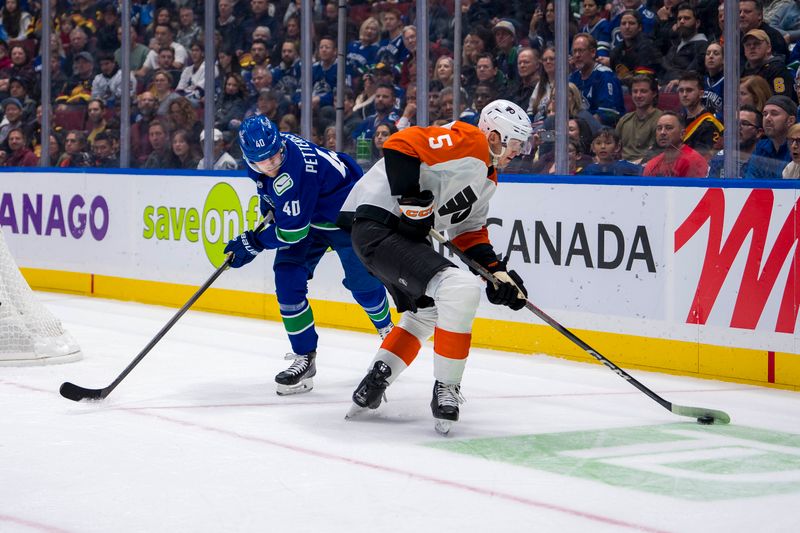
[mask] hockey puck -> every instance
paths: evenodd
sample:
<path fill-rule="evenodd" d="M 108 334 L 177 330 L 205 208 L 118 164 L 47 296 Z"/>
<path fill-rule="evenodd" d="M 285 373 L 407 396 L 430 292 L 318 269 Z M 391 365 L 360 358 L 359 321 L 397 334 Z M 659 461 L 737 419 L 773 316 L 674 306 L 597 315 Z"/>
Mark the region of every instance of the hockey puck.
<path fill-rule="evenodd" d="M 697 418 L 697 422 L 700 424 L 705 425 L 710 425 L 714 423 L 714 418 L 709 416 L 705 416 Z"/>

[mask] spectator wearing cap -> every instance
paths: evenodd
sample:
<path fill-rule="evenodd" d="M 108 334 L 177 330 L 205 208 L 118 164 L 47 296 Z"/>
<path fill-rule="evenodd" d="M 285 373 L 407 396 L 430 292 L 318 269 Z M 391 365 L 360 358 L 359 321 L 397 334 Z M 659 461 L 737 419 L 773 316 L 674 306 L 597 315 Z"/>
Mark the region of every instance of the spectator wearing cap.
<path fill-rule="evenodd" d="M 7 149 L 0 150 L 0 164 L 9 167 L 33 167 L 38 166 L 39 159 L 29 147 L 26 136 L 22 128 L 17 127 L 11 129 L 8 134 L 7 143 Z"/>
<path fill-rule="evenodd" d="M 278 91 L 268 88 L 262 88 L 259 92 L 255 102 L 245 113 L 244 118 L 254 115 L 263 115 L 270 119 L 273 123 L 277 123 L 280 119 L 279 106 L 283 97 Z"/>
<path fill-rule="evenodd" d="M 786 95 L 796 102 L 797 98 L 794 87 L 794 78 L 785 64 L 783 59 L 772 55 L 772 50 L 769 38 L 763 30 L 755 29 L 746 33 L 743 39 L 744 52 L 746 61 L 742 76 L 757 75 L 765 79 L 769 84 L 774 95 Z"/>
<path fill-rule="evenodd" d="M 0 146 L 5 147 L 8 134 L 12 129 L 19 128 L 23 126 L 22 104 L 17 98 L 9 97 L 0 102 L 4 116 L 0 122 Z"/>
<path fill-rule="evenodd" d="M 517 69 L 517 58 L 519 50 L 517 43 L 517 38 L 516 29 L 513 23 L 507 19 L 503 19 L 494 24 L 493 31 L 496 46 L 495 63 L 499 71 L 503 73 L 508 80 L 516 80 L 519 76 Z"/>
<path fill-rule="evenodd" d="M 226 144 L 223 133 L 219 129 L 213 128 L 213 155 L 214 161 L 213 166 L 213 170 L 236 170 L 238 166 L 236 161 L 227 150 Z M 197 165 L 197 169 L 204 169 L 205 160 L 201 159 Z M 200 135 L 200 143 L 203 144 L 205 139 L 205 130 Z"/>
<path fill-rule="evenodd" d="M 786 40 L 780 32 L 765 22 L 763 16 L 763 7 L 764 3 L 760 0 L 740 0 L 739 5 L 739 18 L 740 40 L 742 47 L 740 47 L 740 60 L 744 65 L 745 53 L 742 37 L 750 31 L 754 29 L 759 29 L 765 32 L 769 38 L 773 55 L 781 58 L 786 61 L 789 56 L 789 52 Z"/>
<path fill-rule="evenodd" d="M 84 51 L 76 55 L 74 61 L 74 73 L 68 79 L 56 97 L 55 101 L 60 104 L 85 104 L 90 100 L 92 92 L 92 88 L 94 77 L 94 59 L 90 53 Z"/>
<path fill-rule="evenodd" d="M 783 169 L 791 159 L 791 156 L 787 141 L 788 130 L 795 123 L 798 106 L 787 96 L 780 95 L 769 98 L 764 106 L 763 113 L 763 128 L 765 137 L 758 142 L 750 158 L 742 171 L 742 177 L 748 179 L 781 179 Z"/>
<path fill-rule="evenodd" d="M 707 177 L 708 165 L 705 158 L 682 141 L 686 125 L 682 117 L 673 111 L 665 111 L 658 120 L 656 128 L 656 143 L 663 152 L 646 163 L 642 175 L 647 176 L 684 177 Z"/>
<path fill-rule="evenodd" d="M 121 102 L 122 92 L 122 72 L 112 54 L 105 52 L 99 55 L 100 73 L 93 78 L 92 85 L 91 98 L 103 100 L 107 106 L 114 107 Z M 129 91 L 131 98 L 135 97 L 136 81 L 134 74 L 130 72 L 129 85 Z"/>
<path fill-rule="evenodd" d="M 595 40 L 590 34 L 578 33 L 573 40 L 572 49 L 572 62 L 575 69 L 569 77 L 569 81 L 577 86 L 588 103 L 588 111 L 593 115 L 603 124 L 609 126 L 615 126 L 620 117 L 626 112 L 620 82 L 610 69 L 596 61 L 596 55 L 597 45 Z"/>
<path fill-rule="evenodd" d="M 677 7 L 676 33 L 679 38 L 671 46 L 664 56 L 663 60 L 664 74 L 660 81 L 667 84 L 665 90 L 671 92 L 676 88 L 680 77 L 684 72 L 703 72 L 705 52 L 708 45 L 708 39 L 703 33 L 699 33 L 700 22 L 694 9 L 686 2 Z"/>
<path fill-rule="evenodd" d="M 386 63 L 377 63 L 371 71 L 374 81 L 376 85 L 387 84 L 394 86 L 395 100 L 395 110 L 399 109 L 401 103 L 405 95 L 404 89 L 395 83 L 397 69 Z"/>
<path fill-rule="evenodd" d="M 385 36 L 379 43 L 380 48 L 377 54 L 378 61 L 392 66 L 400 64 L 410 54 L 403 41 L 402 31 L 404 26 L 402 20 L 402 14 L 396 7 L 392 7 L 391 4 L 384 4 L 380 15 Z"/>
<path fill-rule="evenodd" d="M 603 9 L 605 2 L 601 0 L 583 0 L 583 17 L 586 22 L 580 29 L 580 32 L 592 35 L 598 43 L 598 48 L 597 53 L 598 61 L 606 66 L 610 65 L 611 37 L 611 23 L 605 16 Z"/>

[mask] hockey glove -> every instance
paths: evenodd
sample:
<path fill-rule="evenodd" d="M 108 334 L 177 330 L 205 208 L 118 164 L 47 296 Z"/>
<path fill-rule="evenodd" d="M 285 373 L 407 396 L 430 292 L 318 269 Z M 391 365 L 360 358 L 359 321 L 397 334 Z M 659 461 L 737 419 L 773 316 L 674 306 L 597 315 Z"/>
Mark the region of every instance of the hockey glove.
<path fill-rule="evenodd" d="M 249 230 L 229 241 L 224 250 L 225 253 L 232 253 L 233 257 L 230 263 L 231 268 L 239 268 L 251 262 L 264 248 L 258 240 L 254 231 Z"/>
<path fill-rule="evenodd" d="M 428 190 L 424 190 L 415 196 L 404 196 L 399 199 L 399 205 L 402 212 L 398 226 L 398 232 L 412 240 L 419 241 L 426 241 L 429 231 L 433 228 L 435 219 L 433 200 L 434 200 L 432 192 Z"/>
<path fill-rule="evenodd" d="M 497 281 L 496 284 L 487 281 L 486 293 L 489 300 L 492 304 L 499 305 L 504 305 L 514 310 L 519 310 L 525 306 L 527 299 L 527 293 L 522 280 L 515 271 L 499 270 L 493 273 Z"/>

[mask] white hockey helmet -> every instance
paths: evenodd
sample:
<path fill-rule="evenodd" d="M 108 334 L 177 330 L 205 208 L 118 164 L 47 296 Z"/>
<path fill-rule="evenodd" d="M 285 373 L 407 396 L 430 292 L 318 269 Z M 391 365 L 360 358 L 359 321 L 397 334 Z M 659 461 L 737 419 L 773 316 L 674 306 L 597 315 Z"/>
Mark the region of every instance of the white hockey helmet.
<path fill-rule="evenodd" d="M 530 120 L 526 112 L 516 104 L 507 100 L 500 99 L 492 102 L 484 107 L 479 118 L 478 127 L 488 137 L 492 131 L 496 131 L 500 136 L 501 143 L 505 150 L 500 154 L 491 153 L 497 159 L 501 159 L 509 150 L 509 144 L 519 153 L 526 153 L 533 130 Z"/>

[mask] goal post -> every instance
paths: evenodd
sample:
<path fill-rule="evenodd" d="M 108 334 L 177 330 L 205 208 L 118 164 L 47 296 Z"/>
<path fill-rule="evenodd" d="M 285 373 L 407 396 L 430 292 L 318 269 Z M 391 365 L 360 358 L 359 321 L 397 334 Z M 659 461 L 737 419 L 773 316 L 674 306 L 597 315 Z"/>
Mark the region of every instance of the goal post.
<path fill-rule="evenodd" d="M 0 228 L 0 366 L 19 366 L 63 363 L 75 361 L 83 357 L 78 345 L 69 333 L 65 331 L 61 323 L 38 299 L 20 272 L 8 248 Z"/>

